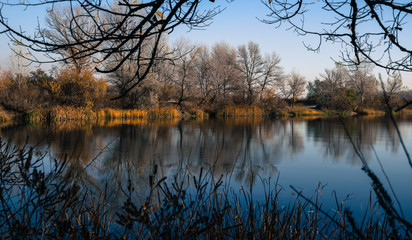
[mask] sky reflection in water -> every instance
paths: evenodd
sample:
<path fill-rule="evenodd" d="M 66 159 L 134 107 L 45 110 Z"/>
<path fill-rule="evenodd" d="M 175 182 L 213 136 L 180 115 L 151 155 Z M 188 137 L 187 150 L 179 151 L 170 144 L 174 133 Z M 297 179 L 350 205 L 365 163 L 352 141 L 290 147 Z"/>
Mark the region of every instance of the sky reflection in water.
<path fill-rule="evenodd" d="M 125 184 L 130 176 L 136 190 L 136 196 L 146 196 L 150 188 L 148 179 L 156 165 L 157 167 L 156 179 L 177 174 L 181 177 L 188 174 L 197 175 L 201 168 L 210 169 L 214 177 L 225 176 L 225 181 L 236 191 L 242 186 L 253 185 L 253 196 L 257 201 L 265 196 L 261 179 L 271 178 L 274 183 L 280 173 L 279 183 L 284 189 L 281 199 L 287 203 L 290 198 L 290 185 L 294 186 L 308 196 L 312 196 L 318 184 L 327 184 L 322 194 L 325 208 L 333 208 L 335 201 L 332 197 L 332 190 L 336 191 L 339 200 L 344 200 L 349 193 L 349 204 L 355 213 L 365 206 L 371 192 L 371 181 L 362 169 L 362 164 L 357 156 L 345 130 L 362 151 L 370 167 L 383 183 L 388 192 L 390 188 L 372 148 L 374 148 L 401 204 L 407 219 L 412 221 L 412 192 L 409 184 L 412 180 L 412 169 L 408 162 L 392 124 L 384 117 L 352 117 L 341 120 L 337 118 L 323 118 L 283 120 L 256 119 L 246 118 L 180 121 L 176 120 L 158 121 L 137 120 L 81 123 L 68 123 L 55 126 L 8 126 L 0 129 L 0 135 L 18 145 L 23 145 L 27 140 L 30 145 L 37 145 L 40 150 L 48 150 L 50 158 L 66 156 L 70 158 L 73 178 L 98 193 L 107 185 L 112 206 L 120 207 L 125 189 Z M 399 117 L 397 121 L 407 148 L 412 149 L 412 117 Z"/>

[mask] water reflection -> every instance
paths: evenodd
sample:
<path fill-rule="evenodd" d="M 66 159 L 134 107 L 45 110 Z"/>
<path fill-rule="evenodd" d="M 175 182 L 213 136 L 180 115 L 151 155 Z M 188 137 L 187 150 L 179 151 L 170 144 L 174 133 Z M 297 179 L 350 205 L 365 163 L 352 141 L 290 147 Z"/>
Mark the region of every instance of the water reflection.
<path fill-rule="evenodd" d="M 196 121 L 181 121 L 177 120 L 159 121 L 136 120 L 77 123 L 68 123 L 57 125 L 7 126 L 0 129 L 0 135 L 18 145 L 37 145 L 40 149 L 49 151 L 50 157 L 67 158 L 71 163 L 67 175 L 83 185 L 91 187 L 97 192 L 107 189 L 112 202 L 119 202 L 119 197 L 127 191 L 127 181 L 131 180 L 137 196 L 146 196 L 150 185 L 150 178 L 160 179 L 166 176 L 193 174 L 197 175 L 201 168 L 210 169 L 212 176 L 226 175 L 230 181 L 246 185 L 255 184 L 257 175 L 264 178 L 274 176 L 278 171 L 279 166 L 306 157 L 305 161 L 320 164 L 309 157 L 315 151 L 319 152 L 313 156 L 322 159 L 331 159 L 333 164 L 342 163 L 357 167 L 362 166 L 347 136 L 347 132 L 369 162 L 373 157 L 372 146 L 383 146 L 386 151 L 398 152 L 400 144 L 392 125 L 385 117 L 352 117 L 341 120 L 337 118 L 285 119 L 274 120 L 254 118 L 215 119 Z M 411 120 L 407 118 L 399 118 L 398 123 L 402 131 L 408 136 L 412 130 Z M 313 167 L 323 168 L 322 164 Z"/>
<path fill-rule="evenodd" d="M 394 152 L 398 152 L 400 142 L 393 125 L 387 117 L 374 117 L 362 116 L 343 119 L 319 119 L 307 122 L 308 136 L 309 137 L 313 138 L 313 141 L 321 145 L 321 149 L 323 149 L 323 156 L 333 156 L 334 161 L 337 162 L 344 160 L 353 165 L 361 165 L 352 144 L 348 139 L 348 134 L 357 147 L 365 156 L 367 160 L 373 159 L 372 153 L 372 147 L 378 143 L 383 142 L 387 150 Z M 410 122 L 407 119 L 398 119 L 400 125 Z"/>

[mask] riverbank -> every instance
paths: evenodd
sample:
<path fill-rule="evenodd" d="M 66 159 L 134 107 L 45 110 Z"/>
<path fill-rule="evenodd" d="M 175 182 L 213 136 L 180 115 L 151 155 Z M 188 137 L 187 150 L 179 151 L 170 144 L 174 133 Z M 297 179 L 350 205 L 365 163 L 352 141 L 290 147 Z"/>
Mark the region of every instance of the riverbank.
<path fill-rule="evenodd" d="M 290 118 L 314 116 L 322 117 L 333 116 L 375 115 L 385 115 L 385 111 L 372 109 L 360 109 L 356 112 L 332 110 L 328 109 L 317 109 L 316 106 L 307 106 L 301 105 L 294 107 L 286 107 L 281 109 L 269 110 L 265 110 L 256 106 L 226 106 L 213 111 L 207 110 L 203 110 L 199 108 L 186 108 L 171 106 L 148 109 L 123 109 L 107 108 L 97 109 L 66 107 L 55 107 L 48 109 L 36 109 L 21 113 L 12 112 L 0 108 L 0 123 L 9 122 L 24 122 L 28 123 L 35 122 L 44 122 L 49 123 L 53 122 L 72 121 L 103 120 L 124 119 L 146 119 L 150 120 L 161 119 L 206 119 L 210 117 L 256 117 L 279 118 Z M 403 114 L 412 115 L 412 109 L 403 109 L 399 114 Z"/>

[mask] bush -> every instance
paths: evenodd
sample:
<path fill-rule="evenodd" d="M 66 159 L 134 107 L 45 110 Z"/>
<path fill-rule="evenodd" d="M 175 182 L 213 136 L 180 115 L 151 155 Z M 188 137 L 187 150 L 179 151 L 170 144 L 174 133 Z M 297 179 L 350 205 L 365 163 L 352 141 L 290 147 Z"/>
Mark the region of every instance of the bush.
<path fill-rule="evenodd" d="M 65 68 L 58 74 L 56 78 L 59 85 L 60 85 L 59 89 L 58 102 L 63 105 L 77 107 L 88 107 L 90 108 L 94 106 L 96 102 L 101 100 L 105 97 L 106 89 L 106 83 L 100 80 L 95 78 L 90 70 L 80 70 L 73 68 Z"/>

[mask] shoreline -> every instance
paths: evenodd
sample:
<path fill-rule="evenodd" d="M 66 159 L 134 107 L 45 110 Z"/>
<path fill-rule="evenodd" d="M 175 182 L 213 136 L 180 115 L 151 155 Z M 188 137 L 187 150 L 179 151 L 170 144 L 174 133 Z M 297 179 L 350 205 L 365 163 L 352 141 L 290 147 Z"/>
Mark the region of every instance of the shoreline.
<path fill-rule="evenodd" d="M 126 109 L 104 108 L 95 110 L 82 108 L 66 107 L 58 107 L 43 109 L 36 109 L 23 113 L 19 113 L 0 109 L 0 123 L 19 123 L 54 123 L 68 121 L 110 120 L 117 120 L 121 119 L 125 120 L 142 119 L 148 120 L 177 119 L 196 119 L 244 117 L 247 118 L 267 118 L 271 119 L 286 118 L 319 117 L 326 117 L 341 116 L 345 117 L 356 116 L 379 116 L 386 115 L 388 112 L 372 109 L 363 109 L 356 112 L 352 111 L 324 110 L 317 109 L 313 106 L 299 106 L 292 108 L 277 109 L 271 111 L 263 110 L 256 106 L 227 106 L 219 110 L 213 111 L 209 111 L 196 108 L 179 109 L 171 106 L 162 107 L 147 109 Z M 395 115 L 412 115 L 412 109 L 405 109 Z"/>

